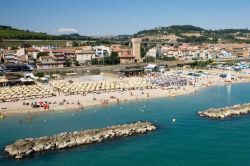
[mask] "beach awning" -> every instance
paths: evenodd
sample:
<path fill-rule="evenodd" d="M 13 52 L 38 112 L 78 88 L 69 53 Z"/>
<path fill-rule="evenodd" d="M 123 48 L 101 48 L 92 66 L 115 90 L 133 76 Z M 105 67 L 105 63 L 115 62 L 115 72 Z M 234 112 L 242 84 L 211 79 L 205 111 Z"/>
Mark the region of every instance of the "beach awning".
<path fill-rule="evenodd" d="M 25 79 L 28 81 L 26 82 L 34 82 L 34 80 L 30 78 Z"/>
<path fill-rule="evenodd" d="M 4 78 L 0 78 L 0 83 L 7 83 L 8 81 L 8 80 Z"/>
<path fill-rule="evenodd" d="M 156 65 L 154 64 L 149 64 L 144 68 L 147 69 L 155 69 Z"/>
<path fill-rule="evenodd" d="M 20 78 L 20 81 L 22 82 L 26 82 L 28 81 L 24 78 Z"/>
<path fill-rule="evenodd" d="M 43 77 L 41 78 L 40 79 L 40 80 L 45 81 L 49 80 L 48 79 L 48 78 Z"/>

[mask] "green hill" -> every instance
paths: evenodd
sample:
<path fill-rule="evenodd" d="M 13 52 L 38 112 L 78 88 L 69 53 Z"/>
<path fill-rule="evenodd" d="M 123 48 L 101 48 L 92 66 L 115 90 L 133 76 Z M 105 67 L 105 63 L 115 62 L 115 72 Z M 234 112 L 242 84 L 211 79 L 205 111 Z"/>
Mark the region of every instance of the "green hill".
<path fill-rule="evenodd" d="M 10 27 L 11 26 L 1 26 L 0 24 L 0 38 L 5 39 L 12 39 L 29 40 L 92 40 L 93 38 L 85 36 L 82 36 L 78 34 L 72 34 L 54 35 L 50 35 L 45 33 L 39 32 L 35 32 L 27 30 L 22 30 Z"/>
<path fill-rule="evenodd" d="M 3 39 L 44 39 L 44 40 L 52 37 L 54 37 L 45 33 L 33 32 L 34 31 L 24 30 L 16 29 L 9 26 L 0 26 L 0 37 Z"/>
<path fill-rule="evenodd" d="M 208 30 L 190 25 L 174 25 L 167 27 L 160 27 L 147 30 L 143 30 L 133 35 L 121 35 L 109 37 L 94 37 L 82 36 L 78 34 L 54 35 L 50 35 L 45 33 L 39 32 L 35 32 L 27 30 L 22 30 L 18 29 L 8 26 L 0 26 L 0 39 L 9 39 L 30 40 L 78 40 L 95 41 L 99 43 L 106 43 L 104 44 L 119 42 L 119 41 L 128 42 L 131 37 L 140 37 L 144 39 L 142 40 L 149 41 L 173 41 L 187 43 L 250 43 L 250 30 L 246 29 L 232 29 L 212 30 Z"/>
<path fill-rule="evenodd" d="M 172 35 L 173 36 L 174 34 L 176 42 L 195 43 L 204 43 L 202 42 L 211 43 L 225 42 L 230 43 L 250 43 L 250 30 L 246 29 L 232 29 L 212 30 L 208 30 L 190 25 L 172 25 L 174 26 L 164 27 L 160 27 L 148 30 L 142 30 L 132 36 L 137 37 L 141 37 L 145 39 L 143 40 L 156 40 L 156 41 L 169 39 L 168 38 L 168 36 Z"/>

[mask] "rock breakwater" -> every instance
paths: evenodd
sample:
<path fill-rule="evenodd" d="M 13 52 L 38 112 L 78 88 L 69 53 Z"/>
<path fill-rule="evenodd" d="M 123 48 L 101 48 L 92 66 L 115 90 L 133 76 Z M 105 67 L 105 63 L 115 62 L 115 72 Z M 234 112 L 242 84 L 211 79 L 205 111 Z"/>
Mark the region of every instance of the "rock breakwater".
<path fill-rule="evenodd" d="M 106 140 L 119 137 L 123 137 L 141 134 L 155 130 L 156 126 L 149 122 L 138 122 L 134 123 L 127 124 L 114 126 L 100 129 L 84 130 L 83 131 L 67 132 L 61 133 L 50 137 L 46 136 L 37 138 L 31 138 L 21 139 L 16 141 L 12 144 L 6 146 L 5 151 L 11 156 L 17 159 L 20 159 L 33 154 L 34 153 L 52 150 L 59 149 L 64 149 L 78 146 L 83 145 L 92 144 L 102 142 Z"/>
<path fill-rule="evenodd" d="M 250 103 L 246 103 L 248 104 L 235 105 L 230 107 L 218 108 L 214 109 L 212 108 L 205 111 L 198 112 L 198 114 L 202 117 L 206 117 L 214 119 L 224 119 L 224 118 L 236 116 L 250 113 Z"/>

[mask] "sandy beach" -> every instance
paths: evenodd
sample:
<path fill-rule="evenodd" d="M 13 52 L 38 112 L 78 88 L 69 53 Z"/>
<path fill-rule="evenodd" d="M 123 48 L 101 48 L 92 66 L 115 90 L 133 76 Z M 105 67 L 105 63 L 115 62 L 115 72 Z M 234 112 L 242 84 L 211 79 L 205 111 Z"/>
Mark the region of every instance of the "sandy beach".
<path fill-rule="evenodd" d="M 39 99 L 26 100 L 22 100 L 14 102 L 4 102 L 0 103 L 0 108 L 5 108 L 1 111 L 6 117 L 11 115 L 18 114 L 41 112 L 46 112 L 73 111 L 85 111 L 86 107 L 97 106 L 104 106 L 110 104 L 117 104 L 127 102 L 136 102 L 142 100 L 146 100 L 154 98 L 170 97 L 174 97 L 187 94 L 196 92 L 202 88 L 210 87 L 211 86 L 227 84 L 231 83 L 250 82 L 250 78 L 240 78 L 241 74 L 232 72 L 232 75 L 239 77 L 231 82 L 224 82 L 226 81 L 217 75 L 223 71 L 214 70 L 212 71 L 204 71 L 209 73 L 209 75 L 203 76 L 197 79 L 197 82 L 193 85 L 182 86 L 177 88 L 165 88 L 156 86 L 152 89 L 145 89 L 141 90 L 137 89 L 133 90 L 117 91 L 107 92 L 98 94 L 94 93 L 70 95 L 66 95 L 62 93 L 57 93 L 57 95 L 51 97 Z M 24 103 L 30 103 L 33 101 L 40 102 L 45 102 L 50 103 L 48 109 L 44 109 L 43 107 L 35 108 L 31 107 L 31 105 L 24 105 Z M 126 78 L 125 82 L 129 80 L 129 81 L 134 82 L 143 78 L 133 77 L 131 78 Z M 77 78 L 73 80 L 77 82 Z M 114 78 L 111 79 L 114 81 Z"/>

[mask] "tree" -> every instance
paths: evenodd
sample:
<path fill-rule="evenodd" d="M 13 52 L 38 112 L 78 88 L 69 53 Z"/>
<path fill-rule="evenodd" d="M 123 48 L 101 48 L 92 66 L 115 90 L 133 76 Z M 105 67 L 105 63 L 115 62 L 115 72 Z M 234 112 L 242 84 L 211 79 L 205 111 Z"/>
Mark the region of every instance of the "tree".
<path fill-rule="evenodd" d="M 35 73 L 35 76 L 38 77 L 44 77 L 45 73 L 44 75 L 44 72 L 39 72 Z"/>
<path fill-rule="evenodd" d="M 37 55 L 37 59 L 38 59 L 43 56 L 48 56 L 48 53 L 46 52 L 39 52 Z"/>
<path fill-rule="evenodd" d="M 110 56 L 104 56 L 103 58 L 97 59 L 97 58 L 90 60 L 92 61 L 92 65 L 97 65 L 101 64 L 106 65 L 115 65 L 120 63 L 120 58 L 118 57 L 118 53 L 116 52 L 112 52 Z"/>
<path fill-rule="evenodd" d="M 76 66 L 80 66 L 80 65 L 79 61 L 75 61 L 74 64 Z"/>
<path fill-rule="evenodd" d="M 78 42 L 74 41 L 72 44 L 73 47 L 75 47 L 79 46 Z"/>
<path fill-rule="evenodd" d="M 70 60 L 66 60 L 64 64 L 66 67 L 70 67 L 72 63 Z"/>
<path fill-rule="evenodd" d="M 163 60 L 166 61 L 175 61 L 177 59 L 174 57 L 164 57 Z"/>
<path fill-rule="evenodd" d="M 147 63 L 151 63 L 155 62 L 156 58 L 151 56 L 146 56 L 148 57 L 145 57 L 143 61 Z"/>
<path fill-rule="evenodd" d="M 4 59 L 5 58 L 1 57 L 1 63 L 4 63 Z"/>
<path fill-rule="evenodd" d="M 120 59 L 117 52 L 112 52 L 109 58 L 107 59 L 110 61 L 109 64 L 114 64 L 112 65 L 119 64 L 120 63 Z"/>

